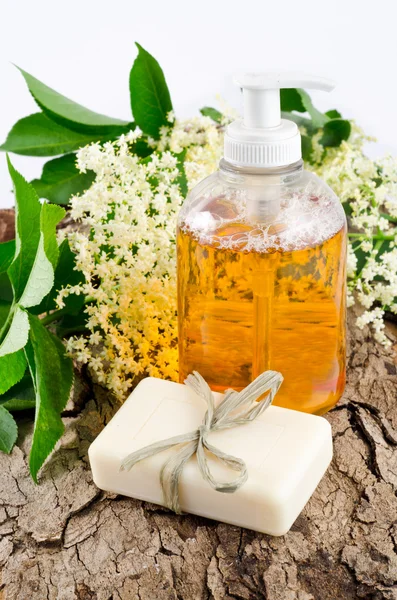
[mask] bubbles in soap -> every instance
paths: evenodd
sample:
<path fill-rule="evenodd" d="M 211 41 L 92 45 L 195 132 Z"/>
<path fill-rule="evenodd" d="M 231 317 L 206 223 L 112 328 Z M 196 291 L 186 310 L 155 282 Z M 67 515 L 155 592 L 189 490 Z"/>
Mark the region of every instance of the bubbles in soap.
<path fill-rule="evenodd" d="M 254 217 L 248 215 L 250 206 L 249 191 L 235 191 L 227 196 L 222 194 L 215 197 L 210 195 L 198 202 L 197 210 L 191 210 L 190 214 L 182 221 L 181 227 L 186 230 L 201 244 L 238 251 L 264 253 L 277 251 L 286 252 L 316 246 L 335 235 L 344 225 L 343 208 L 334 199 L 307 186 L 305 189 L 291 191 L 285 188 L 280 194 L 276 214 L 272 219 L 262 222 Z M 261 199 L 257 197 L 254 201 L 260 203 Z"/>

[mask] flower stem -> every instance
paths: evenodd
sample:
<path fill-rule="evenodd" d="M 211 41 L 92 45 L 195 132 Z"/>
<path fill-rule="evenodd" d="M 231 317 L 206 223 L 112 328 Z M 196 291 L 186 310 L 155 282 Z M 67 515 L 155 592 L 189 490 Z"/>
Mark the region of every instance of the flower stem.
<path fill-rule="evenodd" d="M 386 213 L 380 212 L 380 216 L 386 219 L 392 223 L 397 224 L 397 217 L 394 217 Z"/>
<path fill-rule="evenodd" d="M 49 314 L 41 319 L 41 323 L 45 326 L 46 326 L 57 320 L 59 320 L 65 313 L 65 309 L 58 309 Z"/>
<path fill-rule="evenodd" d="M 363 238 L 382 241 L 392 241 L 396 240 L 394 235 L 389 235 L 377 234 L 369 236 L 368 236 L 364 233 L 350 233 L 349 231 L 348 236 L 349 238 L 358 239 L 365 239 Z"/>
<path fill-rule="evenodd" d="M 55 321 L 59 320 L 64 314 L 67 314 L 68 310 L 66 306 L 65 308 L 59 309 L 52 312 L 41 319 L 41 323 L 45 326 L 49 325 L 50 324 Z M 89 303 L 94 301 L 94 298 L 91 296 L 87 296 L 84 301 L 83 306 Z"/>

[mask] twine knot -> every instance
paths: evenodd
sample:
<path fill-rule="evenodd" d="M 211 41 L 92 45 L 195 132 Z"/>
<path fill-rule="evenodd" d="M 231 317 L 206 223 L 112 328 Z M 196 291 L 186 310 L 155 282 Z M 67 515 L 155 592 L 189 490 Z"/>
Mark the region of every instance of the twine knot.
<path fill-rule="evenodd" d="M 214 396 L 209 386 L 200 374 L 195 372 L 187 377 L 185 383 L 207 402 L 207 409 L 202 424 L 194 431 L 169 438 L 149 445 L 128 455 L 122 462 L 120 470 L 129 470 L 138 462 L 172 447 L 176 447 L 175 451 L 162 467 L 160 474 L 160 481 L 164 498 L 164 504 L 176 513 L 181 514 L 179 498 L 179 481 L 184 465 L 196 453 L 198 466 L 202 477 L 217 491 L 225 493 L 233 493 L 243 485 L 249 476 L 245 462 L 241 459 L 227 454 L 210 444 L 207 439 L 210 432 L 230 428 L 251 422 L 266 410 L 273 400 L 283 380 L 282 374 L 275 371 L 267 371 L 259 375 L 256 379 L 240 392 L 229 389 L 225 392 L 222 402 L 215 408 Z M 209 468 L 206 451 L 212 454 L 224 464 L 240 474 L 234 479 L 227 482 L 219 482 L 213 477 Z M 263 396 L 265 397 L 257 402 Z"/>

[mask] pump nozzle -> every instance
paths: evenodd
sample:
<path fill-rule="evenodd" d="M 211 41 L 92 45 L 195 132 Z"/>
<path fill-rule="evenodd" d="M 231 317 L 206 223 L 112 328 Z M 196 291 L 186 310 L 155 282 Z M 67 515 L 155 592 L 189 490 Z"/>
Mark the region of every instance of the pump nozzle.
<path fill-rule="evenodd" d="M 326 91 L 331 91 L 335 86 L 334 82 L 324 78 L 297 73 L 287 73 L 270 72 L 268 73 L 253 74 L 249 73 L 234 76 L 234 82 L 243 90 L 244 102 L 244 125 L 249 128 L 262 128 L 275 127 L 281 125 L 280 96 L 280 89 L 299 88 L 316 89 Z"/>
<path fill-rule="evenodd" d="M 235 76 L 234 82 L 242 88 L 244 99 L 244 119 L 235 121 L 228 126 L 225 136 L 225 159 L 234 164 L 242 166 L 274 167 L 288 165 L 301 159 L 300 135 L 296 124 L 289 120 L 281 119 L 280 100 L 280 89 L 297 88 L 317 89 L 325 91 L 331 91 L 335 85 L 332 81 L 324 78 L 291 72 L 268 72 L 270 73 L 252 74 L 248 73 Z"/>

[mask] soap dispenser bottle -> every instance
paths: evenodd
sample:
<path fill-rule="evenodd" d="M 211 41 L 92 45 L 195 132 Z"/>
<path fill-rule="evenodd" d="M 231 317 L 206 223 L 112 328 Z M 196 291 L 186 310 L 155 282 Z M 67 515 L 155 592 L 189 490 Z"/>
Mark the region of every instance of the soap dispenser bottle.
<path fill-rule="evenodd" d="M 333 89 L 333 83 L 325 79 L 297 74 L 243 74 L 235 80 L 244 94 L 244 119 L 232 122 L 225 131 L 224 154 L 218 171 L 205 179 L 190 192 L 180 212 L 177 231 L 178 275 L 179 361 L 181 383 L 192 370 L 198 370 L 213 390 L 242 389 L 262 372 L 269 369 L 280 371 L 285 378 L 275 400 L 274 404 L 320 415 L 336 404 L 343 391 L 345 383 L 346 255 L 346 219 L 340 201 L 331 189 L 314 174 L 303 170 L 300 133 L 295 122 L 280 118 L 280 88 L 313 88 L 327 91 Z"/>

